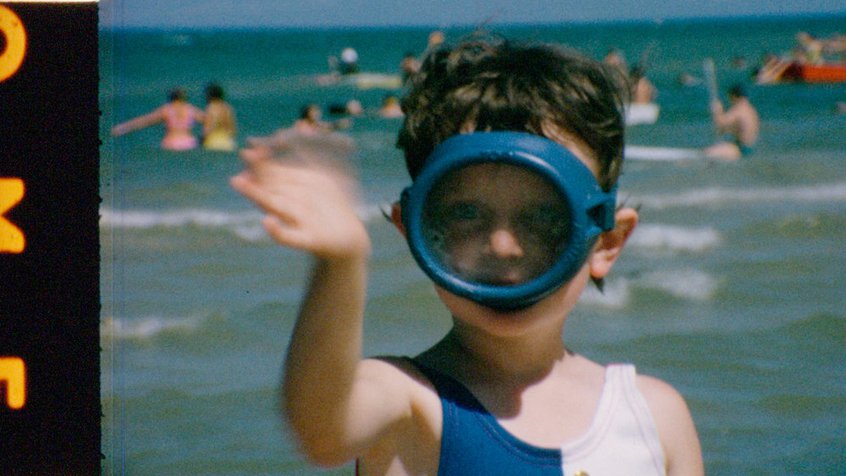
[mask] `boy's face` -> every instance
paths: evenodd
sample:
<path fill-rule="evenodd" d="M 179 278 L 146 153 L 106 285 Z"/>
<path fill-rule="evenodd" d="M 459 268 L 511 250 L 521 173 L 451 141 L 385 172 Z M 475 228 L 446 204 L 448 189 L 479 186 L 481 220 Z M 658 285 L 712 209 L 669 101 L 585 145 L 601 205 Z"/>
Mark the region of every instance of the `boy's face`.
<path fill-rule="evenodd" d="M 395 208 L 394 220 L 404 231 L 413 255 L 423 270 L 446 292 L 491 308 L 506 311 L 530 307 L 572 279 L 582 268 L 600 234 L 613 228 L 615 190 L 603 191 L 596 180 L 598 166 L 589 149 L 581 149 L 581 141 L 545 137 L 517 131 L 492 131 L 454 135 L 437 146 L 412 185 L 403 191 L 400 207 Z"/>
<path fill-rule="evenodd" d="M 442 264 L 464 280 L 478 283 L 504 286 L 521 284 L 539 276 L 551 266 L 568 242 L 570 218 L 566 201 L 548 180 L 528 169 L 509 164 L 481 163 L 461 168 L 448 174 L 432 192 L 424 213 L 428 240 Z"/>

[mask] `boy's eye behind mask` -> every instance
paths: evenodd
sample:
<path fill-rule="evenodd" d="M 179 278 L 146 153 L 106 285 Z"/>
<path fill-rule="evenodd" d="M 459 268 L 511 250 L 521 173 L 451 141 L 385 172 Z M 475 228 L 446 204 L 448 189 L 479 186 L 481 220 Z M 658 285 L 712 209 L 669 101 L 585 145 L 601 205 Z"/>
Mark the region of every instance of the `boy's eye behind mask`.
<path fill-rule="evenodd" d="M 493 308 L 516 309 L 526 307 L 541 299 L 569 280 L 580 268 L 599 233 L 612 228 L 616 193 L 602 191 L 590 170 L 563 146 L 539 136 L 517 132 L 483 132 L 454 136 L 439 145 L 428 159 L 414 183 L 402 193 L 403 220 L 412 253 L 425 272 L 438 284 L 449 291 Z"/>
<path fill-rule="evenodd" d="M 523 284 L 542 275 L 561 253 L 569 237 L 569 211 L 564 197 L 541 175 L 516 165 L 486 163 L 471 165 L 451 171 L 435 185 L 426 200 L 423 213 L 424 238 L 439 266 L 468 282 L 490 285 L 509 286 Z"/>

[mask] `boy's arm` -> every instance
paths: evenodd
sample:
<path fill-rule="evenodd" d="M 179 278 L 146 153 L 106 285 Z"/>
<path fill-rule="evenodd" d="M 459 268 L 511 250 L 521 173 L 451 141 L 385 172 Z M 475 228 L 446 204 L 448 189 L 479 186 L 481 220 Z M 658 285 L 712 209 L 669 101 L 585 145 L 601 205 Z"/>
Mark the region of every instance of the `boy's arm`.
<path fill-rule="evenodd" d="M 303 139 L 300 145 L 296 136 L 284 137 L 286 158 L 281 161 L 271 156 L 271 149 L 263 146 L 243 150 L 241 154 L 248 169 L 231 179 L 232 186 L 267 212 L 264 224 L 270 235 L 280 244 L 309 252 L 314 260 L 311 278 L 289 346 L 282 392 L 284 412 L 305 454 L 316 463 L 324 465 L 340 464 L 355 457 L 368 447 L 395 422 L 409 415 L 408 393 L 390 379 L 399 371 L 385 364 L 362 360 L 361 351 L 367 263 L 371 245 L 366 229 L 355 213 L 354 181 L 338 167 L 337 159 L 327 156 L 342 154 L 345 144 L 336 134 L 327 137 Z"/>
<path fill-rule="evenodd" d="M 665 453 L 667 476 L 704 476 L 704 464 L 702 458 L 700 442 L 689 410 L 682 396 L 668 384 L 658 379 L 638 375 L 638 386 L 645 398 L 655 420 L 661 443 Z"/>

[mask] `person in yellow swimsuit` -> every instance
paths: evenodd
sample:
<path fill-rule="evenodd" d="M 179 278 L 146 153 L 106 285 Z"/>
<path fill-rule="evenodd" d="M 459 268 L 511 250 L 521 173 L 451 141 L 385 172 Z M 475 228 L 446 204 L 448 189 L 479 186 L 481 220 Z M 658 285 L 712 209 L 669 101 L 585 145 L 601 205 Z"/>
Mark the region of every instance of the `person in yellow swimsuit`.
<path fill-rule="evenodd" d="M 207 150 L 232 152 L 237 148 L 236 138 L 237 130 L 235 113 L 233 107 L 225 101 L 223 88 L 219 84 L 211 83 L 206 88 L 206 98 L 205 119 L 203 123 L 203 147 Z"/>

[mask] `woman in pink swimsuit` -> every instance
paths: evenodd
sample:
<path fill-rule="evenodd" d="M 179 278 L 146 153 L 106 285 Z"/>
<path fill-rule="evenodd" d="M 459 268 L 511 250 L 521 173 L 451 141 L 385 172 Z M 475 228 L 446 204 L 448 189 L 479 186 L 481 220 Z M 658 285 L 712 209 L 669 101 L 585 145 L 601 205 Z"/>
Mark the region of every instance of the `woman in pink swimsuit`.
<path fill-rule="evenodd" d="M 160 123 L 164 123 L 166 132 L 161 142 L 162 149 L 176 151 L 182 151 L 194 149 L 198 146 L 198 141 L 193 131 L 194 124 L 202 121 L 204 116 L 203 111 L 189 103 L 184 89 L 176 88 L 169 93 L 168 102 L 150 113 L 129 120 L 113 127 L 111 131 L 112 136 L 119 136 L 129 132 L 154 125 Z"/>

